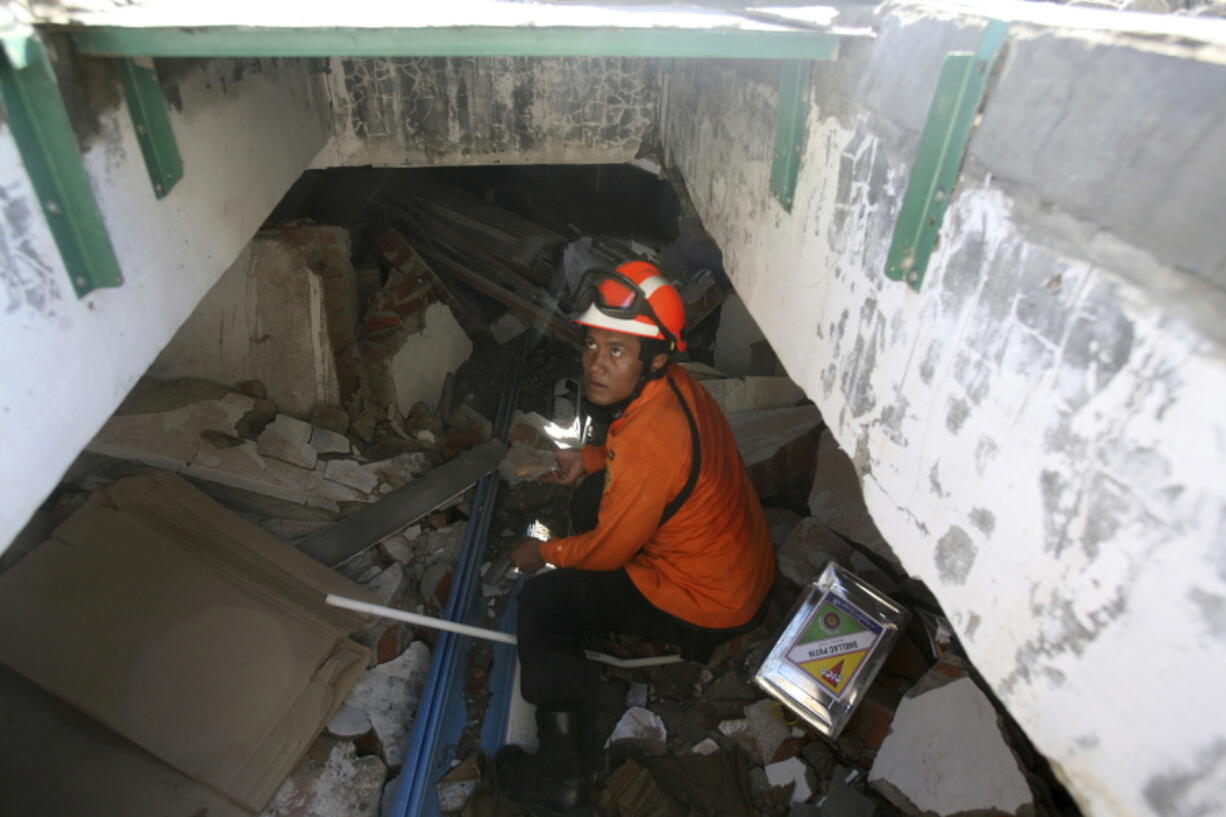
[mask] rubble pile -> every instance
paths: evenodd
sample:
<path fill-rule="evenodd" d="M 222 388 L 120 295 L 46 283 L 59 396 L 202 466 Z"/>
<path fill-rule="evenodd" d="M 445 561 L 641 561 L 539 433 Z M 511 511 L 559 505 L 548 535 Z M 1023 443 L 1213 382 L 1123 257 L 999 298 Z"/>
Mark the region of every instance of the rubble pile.
<path fill-rule="evenodd" d="M 516 356 L 527 357 L 512 444 L 541 449 L 560 434 L 597 441 L 602 431 L 583 408 L 575 330 L 563 317 L 583 269 L 633 256 L 658 260 L 687 303 L 688 368 L 724 409 L 770 522 L 780 572 L 764 625 L 721 646 L 707 664 L 677 663 L 633 671 L 600 665 L 593 740 L 595 802 L 601 815 L 943 816 L 971 812 L 1050 817 L 1077 812 L 967 662 L 935 599 L 905 572 L 865 509 L 854 460 L 843 452 L 799 387 L 784 375 L 742 306 L 731 305 L 726 326 L 717 321 L 730 288 L 716 247 L 688 210 L 675 237 L 590 236 L 570 224 L 540 224 L 469 190 L 420 171 L 372 171 L 380 180 L 338 227 L 298 220 L 270 231 L 306 254 L 307 263 L 285 269 L 328 321 L 315 370 L 336 372 L 336 399 L 306 407 L 253 379 L 221 385 L 188 378 L 142 380 L 67 477 L 75 490 L 57 513 L 99 506 L 88 494 L 138 471 L 175 472 L 220 503 L 212 513 L 227 532 L 249 527 L 255 542 L 295 545 L 314 585 L 344 587 L 364 600 L 409 612 L 442 615 L 469 528 L 474 483 L 499 463 L 457 467 L 492 439 L 503 374 Z M 437 633 L 425 627 L 355 613 L 330 637 L 350 646 L 349 671 L 334 700 L 319 704 L 296 769 L 278 768 L 280 787 L 243 800 L 244 811 L 269 817 L 392 816 L 408 736 L 423 694 Z M 832 561 L 912 611 L 911 621 L 842 733 L 831 741 L 751 682 L 800 595 Z M 507 458 L 482 560 L 480 626 L 498 629 L 519 576 L 509 563 L 509 548 L 534 525 L 565 535 L 570 489 L 534 481 L 540 462 Z M 468 730 L 449 754 L 456 765 L 437 788 L 443 813 L 512 815 L 492 790 L 478 737 L 490 695 L 491 649 L 472 649 L 466 671 Z M 592 648 L 624 659 L 671 653 L 669 645 L 609 636 Z M 178 362 L 194 360 L 185 335 Z M 272 339 L 251 336 L 252 349 Z"/>

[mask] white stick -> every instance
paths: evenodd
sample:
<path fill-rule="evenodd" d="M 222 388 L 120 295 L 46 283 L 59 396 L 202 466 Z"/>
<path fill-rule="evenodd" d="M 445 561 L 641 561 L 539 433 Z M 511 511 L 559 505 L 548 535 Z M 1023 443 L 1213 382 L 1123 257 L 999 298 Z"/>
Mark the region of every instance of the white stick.
<path fill-rule="evenodd" d="M 514 635 L 490 629 L 482 628 L 356 600 L 328 593 L 325 601 L 329 605 L 377 616 L 497 642 L 515 645 L 518 641 Z M 622 659 L 592 651 L 585 651 L 586 656 L 591 660 L 622 668 L 637 668 L 682 662 L 681 655 L 671 655 L 632 659 Z"/>

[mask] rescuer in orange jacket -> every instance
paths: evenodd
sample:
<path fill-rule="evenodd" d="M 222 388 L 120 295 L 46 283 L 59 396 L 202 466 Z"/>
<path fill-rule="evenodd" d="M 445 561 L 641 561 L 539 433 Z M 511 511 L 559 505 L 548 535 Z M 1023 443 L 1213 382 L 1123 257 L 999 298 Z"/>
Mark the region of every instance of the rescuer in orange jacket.
<path fill-rule="evenodd" d="M 498 754 L 496 769 L 500 788 L 510 798 L 544 814 L 588 814 L 584 750 L 589 671 L 581 643 L 585 635 L 607 632 L 629 633 L 680 647 L 684 658 L 706 660 L 717 645 L 756 624 L 776 573 L 768 526 L 724 415 L 709 394 L 669 358 L 683 349 L 684 307 L 678 294 L 653 265 L 635 260 L 612 270 L 591 270 L 585 277 L 578 323 L 586 327 L 582 357 L 585 395 L 591 403 L 612 408 L 614 415 L 604 446 L 559 452 L 555 481 L 571 485 L 586 476 L 571 512 L 580 534 L 544 541 L 524 539 L 515 546 L 511 560 L 526 573 L 550 563 L 559 568 L 528 580 L 519 601 L 518 637 L 523 697 L 536 706 L 541 750 L 535 757 L 509 746 Z M 597 513 L 582 512 L 584 495 L 598 501 Z"/>

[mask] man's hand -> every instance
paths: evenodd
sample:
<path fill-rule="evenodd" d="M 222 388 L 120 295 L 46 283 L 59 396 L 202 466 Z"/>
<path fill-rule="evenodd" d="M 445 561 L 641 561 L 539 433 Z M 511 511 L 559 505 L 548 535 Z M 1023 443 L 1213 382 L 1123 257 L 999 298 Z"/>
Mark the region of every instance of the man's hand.
<path fill-rule="evenodd" d="M 546 564 L 539 554 L 540 540 L 528 537 L 520 540 L 513 548 L 510 555 L 511 560 L 520 571 L 526 573 L 534 573 Z"/>
<path fill-rule="evenodd" d="M 541 481 L 550 482 L 565 485 L 571 485 L 580 479 L 585 473 L 581 451 L 577 449 L 561 449 L 554 453 L 558 464 L 557 468 L 541 477 Z"/>

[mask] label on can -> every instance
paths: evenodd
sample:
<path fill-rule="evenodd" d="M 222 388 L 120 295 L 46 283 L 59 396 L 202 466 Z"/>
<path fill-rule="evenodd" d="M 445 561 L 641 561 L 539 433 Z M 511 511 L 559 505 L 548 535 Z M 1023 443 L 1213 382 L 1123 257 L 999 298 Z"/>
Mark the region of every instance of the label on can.
<path fill-rule="evenodd" d="M 822 597 L 801 632 L 786 653 L 788 660 L 811 677 L 837 698 L 841 698 L 864 661 L 883 634 L 884 627 L 850 602 L 828 591 Z"/>

